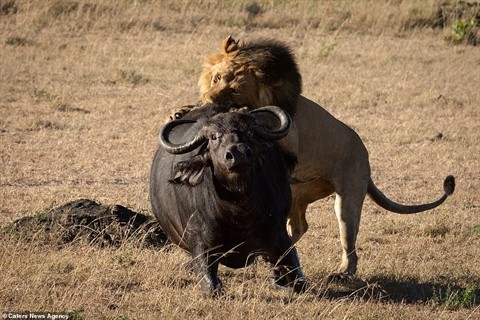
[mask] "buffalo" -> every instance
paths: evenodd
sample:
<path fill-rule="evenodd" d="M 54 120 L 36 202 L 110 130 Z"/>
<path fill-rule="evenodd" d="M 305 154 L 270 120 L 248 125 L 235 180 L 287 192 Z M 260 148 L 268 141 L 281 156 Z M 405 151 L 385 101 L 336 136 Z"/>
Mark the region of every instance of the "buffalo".
<path fill-rule="evenodd" d="M 305 291 L 306 283 L 296 251 L 287 233 L 286 222 L 291 204 L 291 192 L 288 178 L 296 163 L 296 158 L 281 151 L 274 142 L 287 136 L 291 123 L 289 115 L 279 107 L 269 106 L 248 112 L 244 109 L 237 109 L 224 113 L 191 111 L 184 119 L 171 121 L 163 127 L 160 137 L 161 143 L 154 157 L 150 178 L 150 197 L 154 214 L 171 241 L 190 253 L 192 269 L 201 277 L 201 290 L 208 295 L 217 295 L 223 292 L 222 284 L 217 275 L 219 263 L 233 269 L 247 266 L 258 256 L 273 265 L 272 281 L 275 285 L 292 289 L 296 292 Z"/>

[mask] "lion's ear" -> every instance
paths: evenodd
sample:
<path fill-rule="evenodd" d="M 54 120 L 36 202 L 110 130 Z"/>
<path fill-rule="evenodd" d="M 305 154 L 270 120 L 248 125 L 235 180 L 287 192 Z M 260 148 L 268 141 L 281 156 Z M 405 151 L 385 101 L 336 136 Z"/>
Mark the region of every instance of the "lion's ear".
<path fill-rule="evenodd" d="M 238 41 L 237 41 L 230 35 L 224 39 L 224 40 L 222 44 L 222 49 L 223 49 L 225 54 L 228 54 L 238 50 Z"/>

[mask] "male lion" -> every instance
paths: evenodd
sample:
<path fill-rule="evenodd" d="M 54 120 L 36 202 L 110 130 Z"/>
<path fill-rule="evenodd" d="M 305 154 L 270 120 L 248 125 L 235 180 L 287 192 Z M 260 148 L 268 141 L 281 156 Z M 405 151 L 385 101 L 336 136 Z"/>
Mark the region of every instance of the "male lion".
<path fill-rule="evenodd" d="M 294 243 L 307 231 L 308 226 L 305 215 L 308 204 L 336 192 L 335 211 L 339 226 L 341 244 L 343 249 L 342 261 L 335 278 L 349 278 L 355 274 L 357 269 L 356 239 L 359 228 L 362 207 L 366 193 L 379 205 L 389 211 L 405 214 L 416 213 L 435 208 L 441 204 L 454 192 L 455 181 L 453 176 L 448 176 L 444 182 L 444 195 L 439 199 L 431 203 L 419 205 L 403 205 L 390 200 L 372 182 L 367 150 L 361 139 L 351 128 L 335 118 L 320 106 L 301 95 L 301 78 L 294 58 L 287 46 L 279 42 L 271 40 L 259 40 L 241 45 L 230 36 L 223 41 L 221 52 L 208 57 L 199 81 L 201 102 L 229 103 L 233 105 L 247 105 L 253 109 L 269 105 L 279 105 L 291 114 L 295 122 L 288 136 L 281 141 L 283 150 L 297 155 L 298 164 L 291 177 L 292 207 L 288 217 L 287 228 Z"/>

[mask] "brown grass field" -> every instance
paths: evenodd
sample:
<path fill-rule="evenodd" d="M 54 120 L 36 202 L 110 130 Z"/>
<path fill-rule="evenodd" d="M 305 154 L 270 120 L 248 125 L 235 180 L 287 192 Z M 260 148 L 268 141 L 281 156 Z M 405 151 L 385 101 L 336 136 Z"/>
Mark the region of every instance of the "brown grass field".
<path fill-rule="evenodd" d="M 453 32 L 449 26 L 459 18 L 479 17 L 478 5 L 452 1 L 280 1 L 219 0 L 189 1 L 0 0 L 0 223 L 2 227 L 23 216 L 36 215 L 73 199 L 90 198 L 105 204 L 120 204 L 151 215 L 148 193 L 148 174 L 158 140 L 158 131 L 170 110 L 197 100 L 197 81 L 205 55 L 217 50 L 227 34 L 247 40 L 266 36 L 284 41 L 293 47 L 303 78 L 305 96 L 317 102 L 357 131 L 369 149 L 374 182 L 392 199 L 405 203 L 427 202 L 441 196 L 443 177 L 452 173 L 457 179 L 457 191 L 441 207 L 419 215 L 402 216 L 387 212 L 366 199 L 358 242 L 359 259 L 358 284 L 332 285 L 325 281 L 340 263 L 340 247 L 332 197 L 313 203 L 306 214 L 311 228 L 297 245 L 303 269 L 311 285 L 305 294 L 297 295 L 270 287 L 268 267 L 261 263 L 239 270 L 219 268 L 227 294 L 215 300 L 201 295 L 196 278 L 181 267 L 189 256 L 173 247 L 157 250 L 142 248 L 128 241 L 117 248 L 94 246 L 81 242 L 60 246 L 24 240 L 8 232 L 0 233 L 0 312 L 71 312 L 74 319 L 480 319 L 480 48 L 469 43 L 451 44 L 444 39 Z M 478 37 L 478 25 L 473 36 Z"/>

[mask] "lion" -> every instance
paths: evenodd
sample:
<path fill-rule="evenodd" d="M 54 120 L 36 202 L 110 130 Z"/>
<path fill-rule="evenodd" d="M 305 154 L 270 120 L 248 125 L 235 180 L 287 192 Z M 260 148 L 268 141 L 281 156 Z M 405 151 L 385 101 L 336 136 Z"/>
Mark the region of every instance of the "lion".
<path fill-rule="evenodd" d="M 294 243 L 304 235 L 309 227 L 305 217 L 307 206 L 311 203 L 335 193 L 334 210 L 338 221 L 342 251 L 341 262 L 337 272 L 332 275 L 335 279 L 351 279 L 357 272 L 357 262 L 356 243 L 363 203 L 367 194 L 376 203 L 386 210 L 402 214 L 417 213 L 437 207 L 453 194 L 455 187 L 455 178 L 449 175 L 444 179 L 444 195 L 434 202 L 418 205 L 403 205 L 390 200 L 377 188 L 372 180 L 368 151 L 357 133 L 348 126 L 334 117 L 318 104 L 301 95 L 302 87 L 302 79 L 292 52 L 288 46 L 278 41 L 262 39 L 241 44 L 229 35 L 222 43 L 221 52 L 210 55 L 204 65 L 199 81 L 201 108 L 202 103 L 220 102 L 234 105 L 246 105 L 253 109 L 269 105 L 277 105 L 285 109 L 292 117 L 294 121 L 290 134 L 280 142 L 284 150 L 297 156 L 297 166 L 290 179 L 293 200 L 287 223 L 288 232 Z"/>

